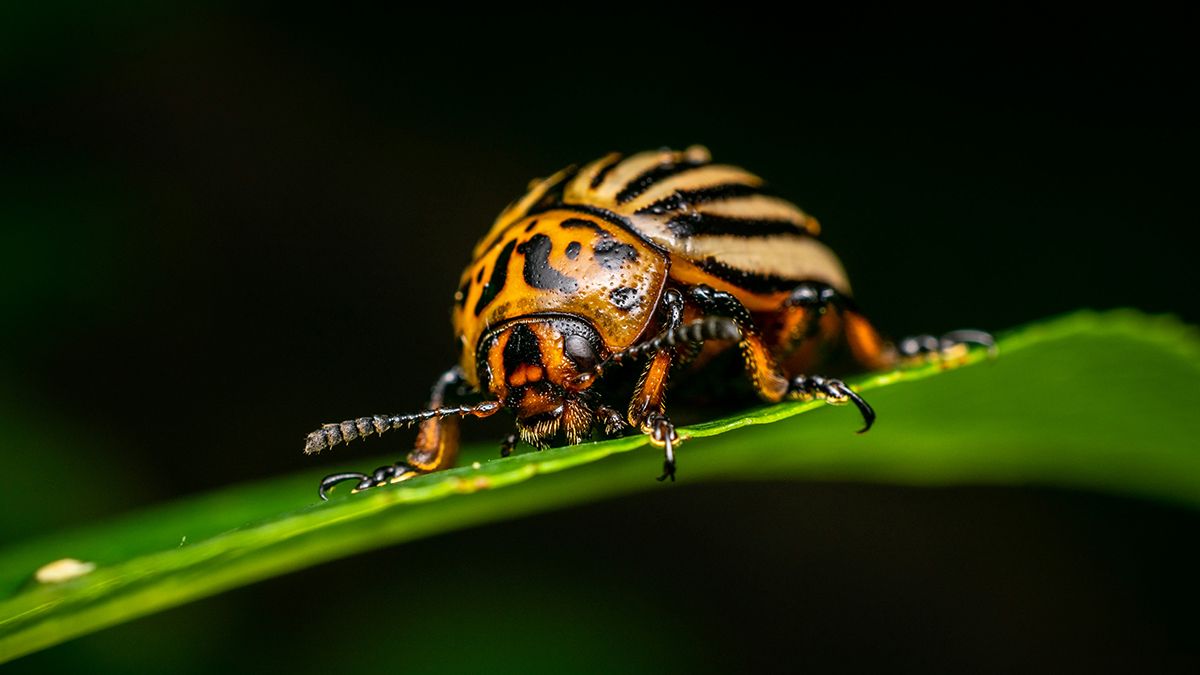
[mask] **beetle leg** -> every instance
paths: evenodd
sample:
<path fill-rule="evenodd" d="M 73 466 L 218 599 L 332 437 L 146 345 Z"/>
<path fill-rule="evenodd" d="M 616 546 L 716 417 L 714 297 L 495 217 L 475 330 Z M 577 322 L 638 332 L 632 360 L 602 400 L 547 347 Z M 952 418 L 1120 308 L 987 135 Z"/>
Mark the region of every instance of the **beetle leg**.
<path fill-rule="evenodd" d="M 864 422 L 864 427 L 857 432 L 864 433 L 870 429 L 876 417 L 874 410 L 863 398 L 838 379 L 827 378 L 817 375 L 808 376 L 800 375 L 792 379 L 789 387 L 788 398 L 799 400 L 809 400 L 818 399 L 834 405 L 842 405 L 849 402 L 854 403 L 862 415 Z"/>
<path fill-rule="evenodd" d="M 635 357 L 650 353 L 654 354 L 642 373 L 629 404 L 627 416 L 630 425 L 649 435 L 651 442 L 664 450 L 663 474 L 658 477 L 659 482 L 668 479 L 674 482 L 676 473 L 675 446 L 680 442 L 675 427 L 665 415 L 665 394 L 670 371 L 678 356 L 680 347 L 701 342 L 705 339 L 718 337 L 737 338 L 738 332 L 730 326 L 710 321 L 683 325 L 684 304 L 682 295 L 676 290 L 670 288 L 664 295 L 665 327 L 657 337 L 639 345 L 627 352 L 626 357 Z M 605 430 L 612 433 L 607 427 L 623 421 L 615 410 L 601 407 L 598 411 L 603 415 L 609 415 Z M 613 360 L 619 363 L 620 357 Z"/>
<path fill-rule="evenodd" d="M 676 472 L 676 465 L 674 448 L 679 442 L 679 437 L 674 426 L 664 414 L 654 412 L 649 415 L 646 421 L 647 431 L 653 444 L 662 447 L 664 451 L 663 474 L 656 479 L 660 482 L 669 479 L 674 483 Z"/>
<path fill-rule="evenodd" d="M 822 353 L 843 338 L 854 361 L 866 370 L 880 370 L 893 367 L 897 360 L 897 354 L 892 347 L 857 309 L 853 300 L 825 282 L 806 281 L 797 285 L 784 301 L 778 313 L 778 324 L 774 327 L 770 340 L 774 344 L 776 356 L 780 363 L 798 365 L 803 369 L 809 364 L 822 362 L 826 356 Z"/>
<path fill-rule="evenodd" d="M 421 472 L 429 472 L 451 467 L 457 458 L 459 433 L 458 424 L 459 416 L 446 416 L 426 420 L 421 423 L 416 441 L 406 460 L 409 465 Z M 462 386 L 465 380 L 463 372 L 459 366 L 455 366 L 442 375 L 432 388 L 427 409 L 436 409 L 442 407 L 449 392 Z"/>
<path fill-rule="evenodd" d="M 369 475 L 356 472 L 333 474 L 320 481 L 318 492 L 322 500 L 327 499 L 329 490 L 337 484 L 350 480 L 359 480 L 353 492 L 404 480 L 420 474 L 452 466 L 457 455 L 458 445 L 458 419 L 463 416 L 488 417 L 503 407 L 497 401 L 486 401 L 478 404 L 443 407 L 448 394 L 462 395 L 465 385 L 463 373 L 456 365 L 441 376 L 432 389 L 429 404 L 426 410 L 416 414 L 366 417 L 335 424 L 329 424 L 308 435 L 305 451 L 310 454 L 343 442 L 419 423 L 420 429 L 414 449 L 408 454 L 406 461 L 378 468 Z"/>
<path fill-rule="evenodd" d="M 983 331 L 967 329 L 952 331 L 939 337 L 927 334 L 907 337 L 897 342 L 896 349 L 902 359 L 913 361 L 947 361 L 964 355 L 971 344 L 979 345 L 987 348 L 990 356 L 994 357 L 998 351 L 993 336 Z"/>
<path fill-rule="evenodd" d="M 326 476 L 319 484 L 319 495 L 323 501 L 328 499 L 328 493 L 335 486 L 343 482 L 354 480 L 358 481 L 351 491 L 352 494 L 371 488 L 406 480 L 422 473 L 416 469 L 402 462 L 387 466 L 379 467 L 369 474 L 357 472 L 347 472 Z"/>
<path fill-rule="evenodd" d="M 784 301 L 778 313 L 778 322 L 770 339 L 775 345 L 775 354 L 781 363 L 786 363 L 790 355 L 802 346 L 807 346 L 824 331 L 828 331 L 830 322 L 823 319 L 831 314 L 840 315 L 850 301 L 825 282 L 805 281 L 796 286 Z"/>
<path fill-rule="evenodd" d="M 635 389 L 628 408 L 628 422 L 636 428 L 643 428 L 649 416 L 653 413 L 661 415 L 665 412 L 665 390 L 676 352 L 673 344 L 657 350 L 644 370 Z M 669 342 L 681 325 L 684 307 L 682 297 L 678 291 L 670 288 L 664 295 L 664 310 L 667 316 L 665 328 L 656 339 L 660 339 Z"/>
<path fill-rule="evenodd" d="M 647 431 L 646 425 L 650 416 L 654 414 L 662 415 L 665 411 L 665 393 L 674 355 L 672 349 L 658 351 L 646 366 L 635 389 L 628 408 L 628 422 L 635 427 Z"/>
<path fill-rule="evenodd" d="M 328 492 L 335 486 L 340 483 L 352 480 L 358 481 L 360 486 L 365 481 L 370 482 L 371 476 L 358 472 L 344 472 L 346 473 L 331 474 L 322 479 L 319 485 L 319 495 L 323 502 L 328 499 Z"/>
<path fill-rule="evenodd" d="M 691 297 L 702 310 L 733 320 L 740 332 L 739 346 L 747 374 L 760 397 L 769 402 L 779 402 L 788 392 L 789 382 L 773 356 L 771 350 L 764 339 L 749 312 L 735 296 L 726 292 L 716 290 L 706 285 L 699 285 L 691 288 Z"/>
<path fill-rule="evenodd" d="M 616 409 L 606 405 L 599 405 L 596 409 L 596 421 L 601 424 L 604 435 L 610 437 L 620 436 L 629 426 L 621 412 Z"/>

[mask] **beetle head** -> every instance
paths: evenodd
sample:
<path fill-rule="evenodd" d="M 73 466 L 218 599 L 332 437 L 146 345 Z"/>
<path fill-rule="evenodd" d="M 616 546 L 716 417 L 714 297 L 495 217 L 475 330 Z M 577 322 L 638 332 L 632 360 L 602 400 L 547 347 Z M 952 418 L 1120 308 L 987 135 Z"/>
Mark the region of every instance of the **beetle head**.
<path fill-rule="evenodd" d="M 594 328 L 584 320 L 566 315 L 534 315 L 507 322 L 495 328 L 481 341 L 477 357 L 482 387 L 516 415 L 518 431 L 523 441 L 539 448 L 546 447 L 561 436 L 570 444 L 582 442 L 590 433 L 595 417 L 590 378 L 580 376 L 592 370 L 605 353 L 603 344 Z"/>

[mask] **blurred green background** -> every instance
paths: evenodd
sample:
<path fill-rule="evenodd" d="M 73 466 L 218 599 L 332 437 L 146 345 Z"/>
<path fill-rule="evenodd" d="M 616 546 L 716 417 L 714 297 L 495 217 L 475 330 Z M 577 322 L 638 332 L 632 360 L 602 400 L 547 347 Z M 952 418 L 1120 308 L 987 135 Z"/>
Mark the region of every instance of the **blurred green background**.
<path fill-rule="evenodd" d="M 300 455 L 301 437 L 321 420 L 420 408 L 430 383 L 451 359 L 449 301 L 471 245 L 530 178 L 609 151 L 705 143 L 719 160 L 747 166 L 817 217 L 848 268 L 860 303 L 889 334 L 1007 327 L 1075 308 L 1128 306 L 1200 320 L 1192 270 L 1198 119 L 1190 47 L 1161 21 L 1026 18 L 1019 32 L 999 30 L 1005 16 L 952 17 L 952 32 L 900 13 L 773 27 L 764 16 L 522 16 L 511 25 L 359 11 L 337 15 L 288 5 L 147 7 L 118 3 L 101 10 L 66 5 L 6 11 L 0 24 L 0 263 L 0 473 L 0 543 L 84 523 L 187 494 L 329 462 Z M 722 671 L 748 666 L 954 670 L 1200 668 L 1195 638 L 1195 513 L 1136 501 L 1031 489 L 920 489 L 830 484 L 689 485 L 685 480 L 650 494 L 428 540 L 306 570 L 96 634 L 13 663 L 12 671 L 181 672 L 392 667 L 420 672 L 495 667 L 527 671 Z M 504 421 L 467 427 L 470 439 L 499 437 Z M 405 437 L 377 442 L 365 456 L 404 448 Z"/>

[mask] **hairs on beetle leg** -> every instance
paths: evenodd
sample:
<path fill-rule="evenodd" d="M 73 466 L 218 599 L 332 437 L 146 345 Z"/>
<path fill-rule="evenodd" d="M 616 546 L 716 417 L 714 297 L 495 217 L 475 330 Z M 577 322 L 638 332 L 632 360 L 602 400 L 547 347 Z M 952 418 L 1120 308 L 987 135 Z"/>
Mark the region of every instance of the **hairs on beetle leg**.
<path fill-rule="evenodd" d="M 348 443 L 354 439 L 401 428 L 408 428 L 417 423 L 432 419 L 455 415 L 463 417 L 469 415 L 481 418 L 488 417 L 502 408 L 498 401 L 486 401 L 475 405 L 465 405 L 439 408 L 412 414 L 400 415 L 363 417 L 338 423 L 323 424 L 322 428 L 308 434 L 305 444 L 304 454 L 313 454 L 342 443 Z"/>

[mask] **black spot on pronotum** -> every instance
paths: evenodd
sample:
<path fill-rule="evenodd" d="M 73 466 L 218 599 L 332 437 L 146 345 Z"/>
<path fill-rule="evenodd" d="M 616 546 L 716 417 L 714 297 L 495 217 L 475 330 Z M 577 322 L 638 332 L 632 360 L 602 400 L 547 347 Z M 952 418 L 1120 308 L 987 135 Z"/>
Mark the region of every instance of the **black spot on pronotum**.
<path fill-rule="evenodd" d="M 630 287 L 619 287 L 612 290 L 609 295 L 611 301 L 616 308 L 622 311 L 628 312 L 635 307 L 639 299 L 638 291 L 634 288 Z"/>
<path fill-rule="evenodd" d="M 612 240 L 605 240 L 593 246 L 593 252 L 596 262 L 606 269 L 618 269 L 627 262 L 635 262 L 639 256 L 633 246 Z"/>
<path fill-rule="evenodd" d="M 479 299 L 474 308 L 474 315 L 479 316 L 483 310 L 499 293 L 503 288 L 506 282 L 508 264 L 516 244 L 516 240 L 510 240 L 501 251 L 497 258 L 491 277 L 482 291 Z"/>
<path fill-rule="evenodd" d="M 524 229 L 524 232 L 528 233 L 536 227 L 539 221 L 535 219 L 528 224 Z"/>
<path fill-rule="evenodd" d="M 568 258 L 573 260 L 576 259 L 581 249 L 581 242 L 573 241 L 568 244 L 565 252 Z"/>
<path fill-rule="evenodd" d="M 525 255 L 523 270 L 523 276 L 526 283 L 535 288 L 570 293 L 578 290 L 578 282 L 574 279 L 561 273 L 550 265 L 549 258 L 553 244 L 550 238 L 543 234 L 536 234 L 528 241 L 523 243 L 517 248 L 517 252 Z"/>

